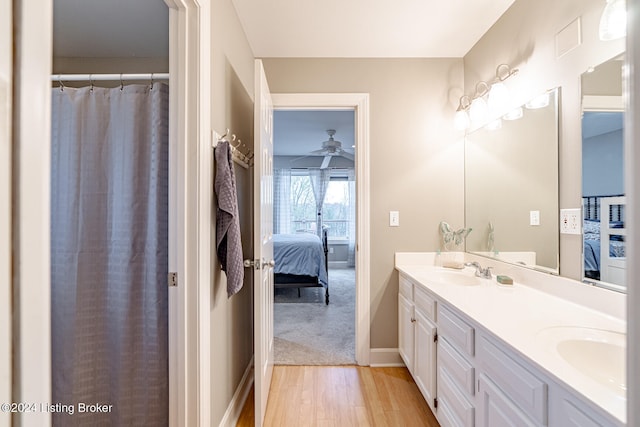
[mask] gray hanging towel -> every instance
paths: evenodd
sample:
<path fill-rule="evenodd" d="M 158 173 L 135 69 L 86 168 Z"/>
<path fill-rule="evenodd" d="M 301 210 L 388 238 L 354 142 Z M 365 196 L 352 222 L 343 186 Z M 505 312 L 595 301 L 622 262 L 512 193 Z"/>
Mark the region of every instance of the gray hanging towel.
<path fill-rule="evenodd" d="M 215 149 L 216 171 L 214 187 L 217 198 L 216 233 L 217 252 L 221 267 L 227 276 L 227 292 L 229 298 L 243 287 L 244 272 L 237 195 L 236 184 L 230 146 L 227 141 L 220 141 Z"/>

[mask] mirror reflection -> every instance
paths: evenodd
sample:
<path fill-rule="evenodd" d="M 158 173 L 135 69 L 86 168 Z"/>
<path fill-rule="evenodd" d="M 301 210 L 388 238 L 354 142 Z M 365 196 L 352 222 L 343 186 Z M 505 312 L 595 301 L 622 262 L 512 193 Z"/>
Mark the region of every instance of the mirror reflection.
<path fill-rule="evenodd" d="M 625 206 L 626 202 L 624 188 L 624 141 L 623 137 L 624 109 L 622 97 L 622 75 L 623 57 L 617 57 L 585 72 L 581 79 L 582 101 L 582 191 L 584 280 L 613 290 L 624 290 L 626 266 L 625 249 Z"/>
<path fill-rule="evenodd" d="M 466 251 L 556 274 L 559 268 L 558 188 L 558 89 L 554 89 L 523 105 L 522 116 L 515 120 L 503 120 L 499 129 L 492 130 L 487 127 L 469 133 L 465 139 L 465 228 L 473 228 L 466 241 Z"/>

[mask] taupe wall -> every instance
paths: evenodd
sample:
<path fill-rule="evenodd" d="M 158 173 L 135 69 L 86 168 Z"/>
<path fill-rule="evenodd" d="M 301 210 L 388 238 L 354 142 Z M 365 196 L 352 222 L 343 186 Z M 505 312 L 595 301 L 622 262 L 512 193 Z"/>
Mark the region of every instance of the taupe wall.
<path fill-rule="evenodd" d="M 114 58 L 94 57 L 53 57 L 52 73 L 56 74 L 60 73 L 73 74 L 100 73 L 165 73 L 169 72 L 169 57 L 118 57 Z"/>
<path fill-rule="evenodd" d="M 253 355 L 253 340 L 252 271 L 246 268 L 244 288 L 228 300 L 226 290 L 226 276 L 220 269 L 215 250 L 215 199 L 212 188 L 211 195 L 212 216 L 211 239 L 211 256 L 212 292 L 210 324 L 211 328 L 211 425 L 219 425 Z M 212 60 L 212 127 L 218 132 L 224 132 L 227 127 L 249 147 L 253 147 L 253 90 L 254 58 L 230 0 L 213 0 L 212 5 L 212 32 L 211 36 Z M 236 165 L 235 170 L 237 182 L 243 250 L 246 259 L 252 256 L 252 209 L 252 171 Z"/>
<path fill-rule="evenodd" d="M 371 265 L 365 267 L 371 271 L 371 348 L 397 348 L 397 303 L 398 279 L 394 267 L 394 252 L 399 251 L 434 251 L 439 245 L 438 223 L 443 220 L 458 228 L 463 226 L 463 141 L 453 128 L 453 116 L 460 93 L 452 96 L 450 88 L 461 88 L 463 83 L 462 59 L 292 59 L 271 58 L 263 60 L 272 93 L 325 93 L 352 92 L 370 94 L 371 211 Z M 389 210 L 400 210 L 400 227 L 388 227 Z"/>
<path fill-rule="evenodd" d="M 580 75 L 590 66 L 599 64 L 624 51 L 624 40 L 601 42 L 598 38 L 598 23 L 605 2 L 598 0 L 518 0 L 464 57 L 464 86 L 467 93 L 471 93 L 479 80 L 491 80 L 498 64 L 505 63 L 520 69 L 520 73 L 506 82 L 516 100 L 521 103 L 549 88 L 561 86 L 560 117 L 561 124 L 560 141 L 560 208 L 579 208 L 581 204 L 581 136 Z M 582 240 L 580 235 L 560 235 L 560 274 L 577 280 L 582 278 L 581 253 Z M 581 28 L 582 44 L 559 58 L 556 57 L 555 35 L 578 17 L 581 17 Z"/>

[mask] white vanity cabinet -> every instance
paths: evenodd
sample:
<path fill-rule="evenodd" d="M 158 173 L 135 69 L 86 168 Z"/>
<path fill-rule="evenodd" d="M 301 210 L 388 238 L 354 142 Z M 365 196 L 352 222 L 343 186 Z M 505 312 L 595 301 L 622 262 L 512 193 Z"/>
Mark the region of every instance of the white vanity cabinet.
<path fill-rule="evenodd" d="M 453 426 L 460 427 L 473 427 L 475 418 L 475 369 L 474 365 L 475 343 L 475 328 L 443 304 L 438 304 L 438 346 L 437 371 L 438 417 L 443 427 Z"/>
<path fill-rule="evenodd" d="M 481 319 L 484 313 L 462 311 L 455 299 L 469 307 L 469 299 L 461 292 L 448 291 L 447 286 L 438 282 L 430 283 L 428 276 L 422 273 L 419 281 L 401 271 L 399 295 L 399 341 L 400 353 L 418 386 L 442 427 L 501 427 L 505 426 L 550 427 L 620 427 L 625 424 L 557 378 L 495 333 Z"/>
<path fill-rule="evenodd" d="M 400 290 L 398 300 L 399 324 L 399 351 L 401 356 L 412 375 L 417 385 L 431 409 L 435 412 L 436 368 L 436 337 L 435 314 L 435 300 L 423 289 L 418 285 L 414 285 L 410 279 L 400 275 Z"/>
<path fill-rule="evenodd" d="M 486 335 L 480 337 L 478 345 L 478 365 L 481 373 L 478 381 L 479 395 L 479 426 L 490 427 L 503 425 L 508 426 L 548 426 L 548 385 L 539 374 L 527 367 L 523 360 L 508 354 L 502 346 L 497 343 L 495 339 Z"/>

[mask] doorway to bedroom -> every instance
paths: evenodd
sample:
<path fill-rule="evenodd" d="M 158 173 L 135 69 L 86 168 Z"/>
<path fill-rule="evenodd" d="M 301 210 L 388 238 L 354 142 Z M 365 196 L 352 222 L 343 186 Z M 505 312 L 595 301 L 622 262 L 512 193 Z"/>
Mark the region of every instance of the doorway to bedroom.
<path fill-rule="evenodd" d="M 345 109 L 283 109 L 274 111 L 274 210 L 273 215 L 275 271 L 274 322 L 274 362 L 281 365 L 340 365 L 356 363 L 356 250 L 356 173 L 355 108 Z"/>

